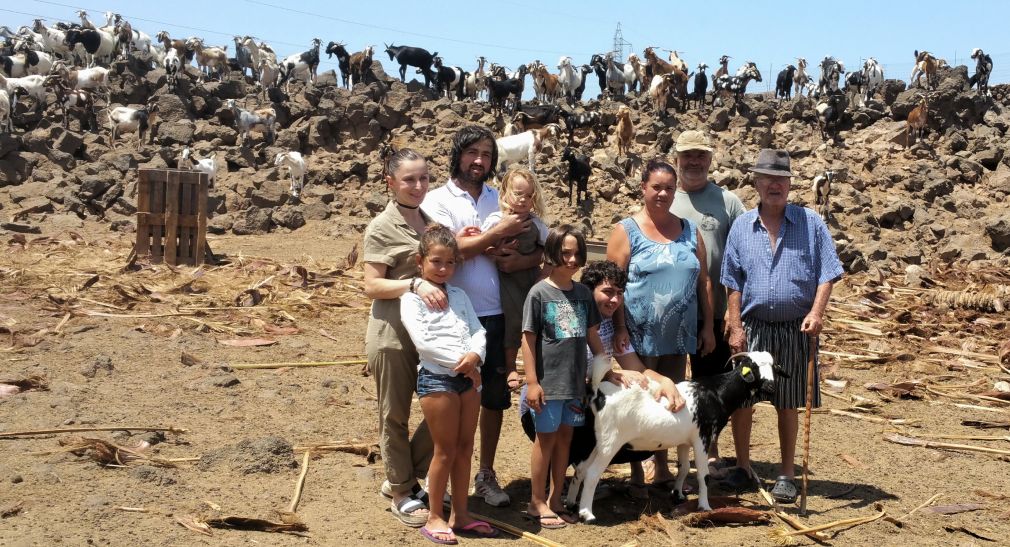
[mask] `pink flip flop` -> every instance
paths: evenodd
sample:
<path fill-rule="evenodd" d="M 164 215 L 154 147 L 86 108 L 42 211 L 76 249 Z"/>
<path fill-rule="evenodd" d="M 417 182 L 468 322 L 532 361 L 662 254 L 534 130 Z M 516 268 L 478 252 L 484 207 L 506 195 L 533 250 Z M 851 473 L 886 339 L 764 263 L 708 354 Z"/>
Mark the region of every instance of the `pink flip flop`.
<path fill-rule="evenodd" d="M 460 535 L 470 536 L 478 538 L 494 538 L 500 536 L 500 530 L 499 530 L 483 520 L 475 520 L 465 526 L 459 527 L 453 527 L 453 531 Z M 489 530 L 486 533 L 483 529 Z"/>
<path fill-rule="evenodd" d="M 420 529 L 421 534 L 428 540 L 441 545 L 457 545 L 458 541 L 455 536 L 454 532 L 450 529 L 444 530 L 430 530 L 425 526 Z M 440 538 L 435 534 L 445 535 L 450 536 L 447 538 Z"/>

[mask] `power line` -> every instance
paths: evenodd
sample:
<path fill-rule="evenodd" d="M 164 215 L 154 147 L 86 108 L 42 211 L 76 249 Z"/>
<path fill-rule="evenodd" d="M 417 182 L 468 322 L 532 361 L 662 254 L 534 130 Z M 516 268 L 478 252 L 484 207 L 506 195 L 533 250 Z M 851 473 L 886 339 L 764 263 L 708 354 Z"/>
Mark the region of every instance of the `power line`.
<path fill-rule="evenodd" d="M 464 40 L 421 33 L 355 21 L 273 4 L 256 0 L 244 0 L 248 3 L 269 7 L 276 9 L 313 17 L 320 18 L 352 25 L 403 34 L 456 43 L 507 50 L 534 53 L 545 53 L 565 55 L 593 55 L 589 53 L 576 53 L 525 48 Z"/>

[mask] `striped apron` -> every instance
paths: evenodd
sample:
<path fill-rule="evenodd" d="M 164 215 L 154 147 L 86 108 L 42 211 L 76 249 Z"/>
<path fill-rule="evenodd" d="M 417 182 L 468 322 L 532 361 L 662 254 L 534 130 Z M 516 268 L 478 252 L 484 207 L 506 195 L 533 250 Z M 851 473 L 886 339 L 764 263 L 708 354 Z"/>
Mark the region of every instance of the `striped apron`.
<path fill-rule="evenodd" d="M 803 318 L 790 321 L 776 322 L 767 322 L 751 317 L 743 321 L 747 341 L 748 351 L 767 351 L 772 355 L 776 363 L 784 369 L 790 378 L 777 376 L 775 380 L 775 393 L 770 401 L 778 409 L 793 409 L 805 407 L 807 379 L 807 362 L 810 350 L 810 338 L 800 330 Z M 815 377 L 813 399 L 813 408 L 819 408 L 821 403 L 819 384 L 819 359 L 815 357 Z"/>

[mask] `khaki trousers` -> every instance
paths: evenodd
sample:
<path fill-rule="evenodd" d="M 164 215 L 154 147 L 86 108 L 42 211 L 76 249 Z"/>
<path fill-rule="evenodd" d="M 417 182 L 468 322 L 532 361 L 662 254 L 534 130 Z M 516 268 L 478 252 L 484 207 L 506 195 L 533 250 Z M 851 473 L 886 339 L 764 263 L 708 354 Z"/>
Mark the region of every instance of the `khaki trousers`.
<path fill-rule="evenodd" d="M 409 431 L 409 419 L 412 399 L 416 390 L 418 357 L 415 352 L 395 350 L 380 350 L 368 357 L 368 366 L 376 382 L 379 416 L 379 445 L 387 479 L 395 493 L 409 493 L 419 478 L 426 477 L 433 452 L 433 443 L 426 422 L 422 421 L 411 438 Z"/>

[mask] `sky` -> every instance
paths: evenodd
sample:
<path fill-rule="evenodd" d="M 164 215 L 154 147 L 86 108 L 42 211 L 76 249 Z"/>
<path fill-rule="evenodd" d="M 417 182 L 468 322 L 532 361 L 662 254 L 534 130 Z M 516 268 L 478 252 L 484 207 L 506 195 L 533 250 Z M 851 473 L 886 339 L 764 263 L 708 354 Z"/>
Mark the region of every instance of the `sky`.
<path fill-rule="evenodd" d="M 58 20 L 79 22 L 75 10 L 86 9 L 91 19 L 101 26 L 105 10 L 122 14 L 136 28 L 152 36 L 165 29 L 173 37 L 202 36 L 208 45 L 229 44 L 229 53 L 234 53 L 233 35 L 251 35 L 272 45 L 280 56 L 307 50 L 313 37 L 345 43 L 351 53 L 372 45 L 387 74 L 397 75 L 397 68 L 382 51 L 387 43 L 422 47 L 443 57 L 445 64 L 473 71 L 479 55 L 512 69 L 538 58 L 555 73 L 560 56 L 570 55 L 577 65 L 589 62 L 591 55 L 613 50 L 618 24 L 625 42 L 623 59 L 632 51 L 639 55 L 646 46 L 677 50 L 693 70 L 702 61 L 714 71 L 722 54 L 729 55 L 731 72 L 747 61 L 756 62 L 764 82 L 750 84 L 749 92 L 773 91 L 776 73 L 800 56 L 806 59 L 815 78 L 818 61 L 829 54 L 843 61 L 847 70 L 857 70 L 865 58 L 873 57 L 882 64 L 887 78 L 909 79 L 915 50 L 927 50 L 953 64 L 969 64 L 969 74 L 975 71 L 969 52 L 977 46 L 992 55 L 994 66 L 990 84 L 1010 82 L 1010 43 L 1003 43 L 1010 14 L 1010 2 L 982 1 L 923 1 L 771 2 L 726 0 L 686 2 L 516 1 L 346 1 L 236 0 L 148 2 L 101 0 L 67 1 L 20 0 L 2 4 L 0 23 L 14 29 L 42 16 L 49 25 Z M 323 54 L 319 71 L 337 68 L 337 63 Z M 587 79 L 587 97 L 599 92 L 594 75 Z"/>

